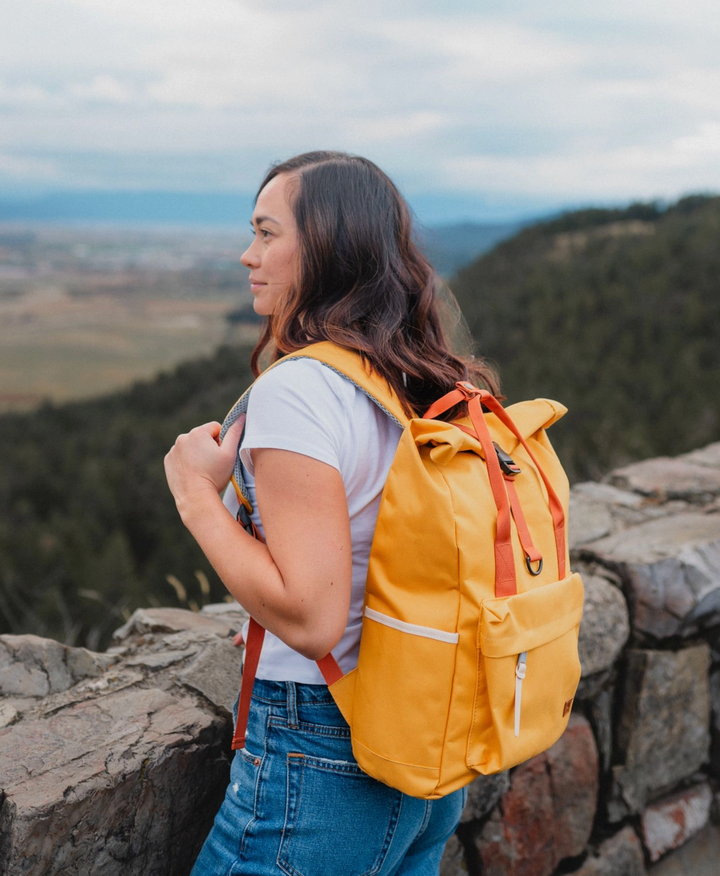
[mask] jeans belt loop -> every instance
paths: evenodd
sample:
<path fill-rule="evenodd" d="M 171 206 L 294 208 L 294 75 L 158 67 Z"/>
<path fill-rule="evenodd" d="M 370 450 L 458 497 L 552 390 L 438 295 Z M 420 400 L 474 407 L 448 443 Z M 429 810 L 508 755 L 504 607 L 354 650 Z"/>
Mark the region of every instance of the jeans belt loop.
<path fill-rule="evenodd" d="M 287 698 L 287 702 L 288 724 L 291 729 L 298 729 L 297 697 L 297 692 L 295 683 L 291 681 L 286 682 Z"/>

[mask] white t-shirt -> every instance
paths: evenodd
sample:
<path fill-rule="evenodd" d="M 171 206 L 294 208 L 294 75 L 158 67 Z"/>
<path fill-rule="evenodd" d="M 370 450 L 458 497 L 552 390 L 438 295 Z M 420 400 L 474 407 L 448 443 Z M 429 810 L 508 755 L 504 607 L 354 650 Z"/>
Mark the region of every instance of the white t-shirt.
<path fill-rule="evenodd" d="M 352 591 L 347 627 L 333 654 L 345 674 L 357 665 L 364 593 L 369 556 L 382 492 L 401 433 L 400 428 L 351 382 L 316 360 L 300 359 L 287 362 L 263 374 L 253 387 L 248 406 L 246 428 L 240 452 L 252 505 L 256 509 L 254 471 L 251 450 L 258 448 L 282 449 L 306 455 L 332 466 L 340 472 L 347 495 L 352 541 Z M 315 662 L 300 655 L 268 631 L 265 638 L 256 677 L 272 680 L 322 684 L 323 678 Z M 225 494 L 225 503 L 233 515 L 237 513 L 237 499 L 231 486 Z M 262 524 L 255 509 L 252 516 L 254 524 L 262 531 Z"/>

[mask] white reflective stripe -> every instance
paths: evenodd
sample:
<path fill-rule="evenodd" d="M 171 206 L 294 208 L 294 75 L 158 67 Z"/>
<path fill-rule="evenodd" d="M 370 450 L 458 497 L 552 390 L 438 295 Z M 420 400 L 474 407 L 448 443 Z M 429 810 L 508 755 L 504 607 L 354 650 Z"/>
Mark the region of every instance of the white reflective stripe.
<path fill-rule="evenodd" d="M 522 688 L 522 683 L 526 675 L 526 662 L 527 652 L 522 652 L 518 657 L 515 673 L 516 675 L 515 700 L 515 736 L 519 737 L 520 725 L 521 704 Z"/>
<path fill-rule="evenodd" d="M 429 627 L 408 623 L 381 613 L 366 606 L 365 611 L 365 616 L 377 622 L 400 631 L 414 635 L 428 638 L 452 644 L 457 644 L 459 639 L 458 633 L 453 633 L 444 631 Z"/>

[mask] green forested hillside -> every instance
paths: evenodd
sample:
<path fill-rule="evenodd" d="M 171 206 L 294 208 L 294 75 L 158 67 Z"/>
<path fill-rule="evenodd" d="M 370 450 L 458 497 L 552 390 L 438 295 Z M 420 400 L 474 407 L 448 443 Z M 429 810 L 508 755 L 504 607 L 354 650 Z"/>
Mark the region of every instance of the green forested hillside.
<path fill-rule="evenodd" d="M 586 210 L 527 228 L 463 270 L 450 284 L 463 307 L 480 353 L 497 362 L 509 402 L 542 394 L 564 401 L 571 413 L 552 429 L 552 437 L 573 479 L 597 476 L 627 460 L 678 453 L 720 438 L 720 198 L 693 197 L 665 209 L 641 204 L 625 210 Z M 0 416 L 0 632 L 33 632 L 92 647 L 106 644 L 111 631 L 137 606 L 184 602 L 178 581 L 187 589 L 186 601 L 221 600 L 225 592 L 180 522 L 164 479 L 162 458 L 178 433 L 209 419 L 220 419 L 249 381 L 249 349 L 225 349 L 209 359 L 184 365 L 175 372 L 106 399 L 43 409 L 33 414 Z M 175 592 L 166 580 L 175 575 Z"/>
<path fill-rule="evenodd" d="M 164 478 L 163 457 L 178 434 L 202 422 L 221 418 L 250 381 L 248 349 L 225 349 L 212 358 L 182 366 L 173 373 L 97 401 L 45 407 L 34 414 L 0 416 L 0 632 L 31 632 L 93 647 L 106 644 L 110 634 L 137 606 L 177 604 L 178 598 L 166 579 L 173 574 L 187 590 L 187 601 L 222 600 L 226 592 L 180 521 Z M 212 593 L 202 594 L 205 575 Z"/>
<path fill-rule="evenodd" d="M 552 429 L 552 437 L 573 479 L 595 477 L 625 461 L 663 454 L 676 454 L 720 438 L 720 198 L 688 197 L 664 210 L 654 205 L 635 205 L 625 210 L 587 210 L 529 227 L 461 271 L 451 285 L 465 313 L 479 353 L 497 362 L 508 401 L 541 395 L 556 398 L 567 405 L 570 413 Z"/>

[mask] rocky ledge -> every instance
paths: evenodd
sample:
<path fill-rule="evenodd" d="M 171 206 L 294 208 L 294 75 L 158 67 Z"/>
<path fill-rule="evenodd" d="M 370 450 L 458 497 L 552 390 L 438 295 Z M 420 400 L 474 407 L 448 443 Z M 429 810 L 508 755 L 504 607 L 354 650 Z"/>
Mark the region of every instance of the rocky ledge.
<path fill-rule="evenodd" d="M 449 841 L 441 870 L 443 876 L 547 876 L 566 872 L 584 876 L 641 876 L 656 861 L 702 829 L 719 806 L 715 783 L 720 779 L 720 443 L 673 459 L 654 459 L 616 470 L 602 483 L 579 484 L 572 491 L 571 550 L 587 589 L 580 639 L 583 676 L 568 730 L 550 750 L 507 773 L 473 781 L 459 832 Z M 233 704 L 239 683 L 241 652 L 231 641 L 246 616 L 236 604 L 208 605 L 198 614 L 177 609 L 141 609 L 115 635 L 114 646 L 102 655 L 32 636 L 0 636 L 0 874 L 7 876 L 141 876 L 182 876 L 188 872 L 224 794 L 228 773 Z"/>

